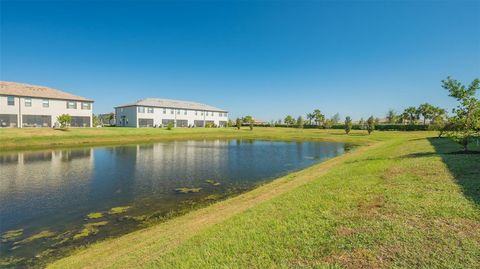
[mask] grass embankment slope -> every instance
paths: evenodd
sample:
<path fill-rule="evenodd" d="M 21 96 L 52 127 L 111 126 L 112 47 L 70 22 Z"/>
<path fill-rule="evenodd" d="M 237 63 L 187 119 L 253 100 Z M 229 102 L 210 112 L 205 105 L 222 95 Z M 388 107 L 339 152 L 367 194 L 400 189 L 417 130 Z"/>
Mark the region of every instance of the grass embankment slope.
<path fill-rule="evenodd" d="M 214 268 L 328 267 L 365 268 L 395 267 L 458 268 L 480 268 L 480 154 L 447 154 L 460 148 L 447 139 L 433 139 L 434 133 L 376 133 L 371 136 L 369 144 L 349 153 L 284 177 L 247 193 L 143 230 L 117 238 L 98 243 L 50 265 L 51 268 Z M 349 140 L 365 141 L 366 137 L 355 133 Z M 339 133 L 324 132 L 325 136 L 336 137 Z"/>
<path fill-rule="evenodd" d="M 169 140 L 200 139 L 226 139 L 230 138 L 253 139 L 294 140 L 321 140 L 340 141 L 362 143 L 369 141 L 366 137 L 364 132 L 352 134 L 352 138 L 343 135 L 343 131 L 339 130 L 323 131 L 325 130 L 302 130 L 290 128 L 255 128 L 254 132 L 245 127 L 240 130 L 232 128 L 177 128 L 170 130 L 155 128 L 111 128 L 73 128 L 65 130 L 59 130 L 48 128 L 6 128 L 0 129 L 0 151 L 23 149 L 32 149 L 97 145 L 141 143 Z M 384 136 L 380 135 L 377 139 L 382 139 Z"/>

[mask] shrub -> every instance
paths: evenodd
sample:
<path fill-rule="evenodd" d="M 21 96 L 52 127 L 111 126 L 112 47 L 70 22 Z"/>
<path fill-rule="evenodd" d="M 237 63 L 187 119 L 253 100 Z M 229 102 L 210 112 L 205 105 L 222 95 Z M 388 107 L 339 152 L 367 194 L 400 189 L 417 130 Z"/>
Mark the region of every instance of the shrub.
<path fill-rule="evenodd" d="M 61 128 L 68 128 L 69 124 L 70 125 L 72 118 L 69 114 L 62 114 L 57 117 L 57 121 L 59 122 Z"/>

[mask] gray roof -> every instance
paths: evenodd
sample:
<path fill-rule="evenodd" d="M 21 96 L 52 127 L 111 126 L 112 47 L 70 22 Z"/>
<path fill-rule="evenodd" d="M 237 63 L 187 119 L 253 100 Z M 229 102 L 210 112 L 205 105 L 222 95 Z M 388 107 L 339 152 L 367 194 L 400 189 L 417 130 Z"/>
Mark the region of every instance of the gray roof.
<path fill-rule="evenodd" d="M 26 97 L 56 99 L 67 100 L 86 101 L 93 102 L 93 100 L 75 95 L 55 89 L 42 86 L 32 85 L 23 83 L 0 81 L 0 95 L 6 95 Z"/>
<path fill-rule="evenodd" d="M 171 108 L 181 109 L 198 110 L 203 110 L 223 112 L 227 112 L 227 111 L 219 108 L 204 104 L 195 102 L 176 100 L 166 99 L 150 98 L 146 98 L 133 103 L 117 106 L 117 108 L 121 107 L 138 106 L 160 107 Z"/>

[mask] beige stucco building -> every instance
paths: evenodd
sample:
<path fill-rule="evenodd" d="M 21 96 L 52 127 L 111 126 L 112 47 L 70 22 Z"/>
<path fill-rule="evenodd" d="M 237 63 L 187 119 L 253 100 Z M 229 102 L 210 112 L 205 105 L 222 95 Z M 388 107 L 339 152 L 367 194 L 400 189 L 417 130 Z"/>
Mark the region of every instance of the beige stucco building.
<path fill-rule="evenodd" d="M 154 127 L 167 126 L 170 122 L 176 127 L 204 127 L 210 125 L 214 125 L 220 127 L 226 126 L 228 121 L 228 111 L 208 105 L 194 102 L 167 99 L 147 98 L 136 102 L 115 107 L 116 121 L 116 125 L 122 127 Z"/>
<path fill-rule="evenodd" d="M 93 100 L 78 96 L 58 90 L 46 87 L 13 82 L 8 82 L 0 81 L 0 127 L 52 127 L 56 125 L 58 116 L 64 114 L 69 114 L 72 118 L 71 127 L 92 127 L 92 122 Z"/>

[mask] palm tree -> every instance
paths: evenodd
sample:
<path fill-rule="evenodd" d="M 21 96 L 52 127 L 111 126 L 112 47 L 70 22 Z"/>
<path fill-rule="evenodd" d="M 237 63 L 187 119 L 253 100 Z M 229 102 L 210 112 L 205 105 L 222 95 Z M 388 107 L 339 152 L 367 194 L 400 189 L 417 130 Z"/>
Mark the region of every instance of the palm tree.
<path fill-rule="evenodd" d="M 414 124 L 419 117 L 419 110 L 415 107 L 411 106 L 404 110 L 404 114 L 405 112 L 408 116 L 408 119 L 410 124 Z"/>
<path fill-rule="evenodd" d="M 308 113 L 307 116 L 308 122 L 310 126 L 312 123 L 313 118 L 314 120 L 314 114 L 312 113 Z"/>
<path fill-rule="evenodd" d="M 432 119 L 435 108 L 436 107 L 434 107 L 428 103 L 423 103 L 425 104 L 421 104 L 418 109 L 419 114 L 421 114 L 423 118 L 423 124 L 426 125 L 426 120 L 428 119 Z"/>
<path fill-rule="evenodd" d="M 325 119 L 325 117 L 321 112 L 319 109 L 315 109 L 313 112 L 315 122 L 319 127 L 320 123 L 323 123 Z"/>
<path fill-rule="evenodd" d="M 388 122 L 389 123 L 391 124 L 396 123 L 397 119 L 398 116 L 397 116 L 396 112 L 392 109 L 390 109 L 387 114 L 387 118 Z"/>

